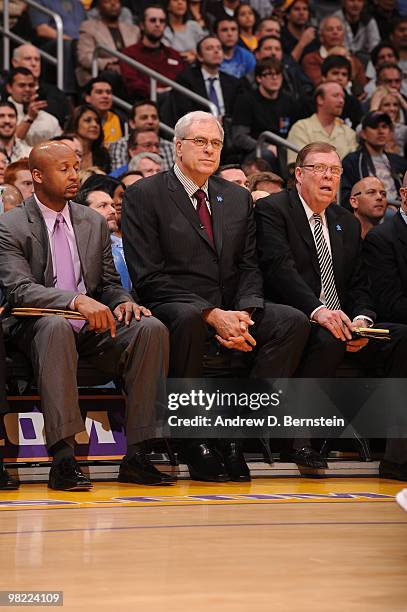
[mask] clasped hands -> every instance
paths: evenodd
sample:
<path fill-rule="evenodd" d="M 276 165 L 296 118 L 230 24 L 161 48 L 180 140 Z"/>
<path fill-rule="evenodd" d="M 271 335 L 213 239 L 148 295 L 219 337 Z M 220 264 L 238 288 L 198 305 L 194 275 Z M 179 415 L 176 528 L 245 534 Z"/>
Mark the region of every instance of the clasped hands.
<path fill-rule="evenodd" d="M 356 328 L 361 326 L 361 321 L 357 319 L 351 321 L 347 315 L 341 310 L 330 310 L 324 307 L 316 311 L 313 316 L 313 320 L 329 331 L 338 339 L 346 342 L 346 350 L 349 352 L 357 352 L 366 346 L 369 341 L 369 338 L 364 338 L 352 339 L 352 331 Z"/>
<path fill-rule="evenodd" d="M 249 332 L 249 327 L 255 323 L 246 311 L 225 311 L 218 308 L 214 308 L 203 312 L 203 318 L 207 324 L 214 328 L 216 340 L 223 346 L 229 349 L 235 349 L 244 352 L 250 352 L 256 346 L 256 342 Z"/>
<path fill-rule="evenodd" d="M 88 296 L 80 294 L 75 300 L 75 309 L 86 317 L 89 329 L 99 333 L 109 330 L 112 338 L 116 337 L 116 320 L 120 322 L 124 321 L 125 325 L 129 325 L 133 315 L 136 320 L 140 320 L 142 316 L 151 316 L 150 310 L 133 302 L 128 301 L 118 304 L 113 311 L 107 306 Z"/>

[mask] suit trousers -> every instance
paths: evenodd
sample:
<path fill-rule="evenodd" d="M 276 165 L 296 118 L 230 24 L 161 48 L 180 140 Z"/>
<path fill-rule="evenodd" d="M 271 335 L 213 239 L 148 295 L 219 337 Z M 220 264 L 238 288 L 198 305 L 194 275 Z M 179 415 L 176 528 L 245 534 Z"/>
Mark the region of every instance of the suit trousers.
<path fill-rule="evenodd" d="M 96 333 L 85 325 L 77 335 L 67 320 L 58 316 L 38 318 L 25 324 L 12 340 L 31 360 L 40 395 L 48 448 L 63 439 L 73 436 L 84 429 L 84 423 L 80 412 L 78 400 L 77 375 L 78 357 L 83 357 L 99 371 L 101 379 L 96 384 L 120 377 L 123 381 L 123 386 L 126 396 L 126 432 L 128 445 L 162 436 L 156 421 L 167 406 L 166 387 L 166 376 L 168 369 L 168 330 L 155 317 L 144 317 L 139 321 L 132 319 L 128 327 L 123 323 L 117 323 L 116 337 L 111 339 L 110 332 Z"/>
<path fill-rule="evenodd" d="M 253 351 L 248 353 L 239 353 L 239 362 L 246 364 L 251 378 L 278 378 L 291 376 L 297 367 L 309 335 L 310 325 L 307 317 L 298 310 L 288 306 L 265 302 L 264 309 L 257 309 L 252 316 L 255 323 L 249 330 L 258 343 Z M 200 378 L 204 376 L 204 355 L 208 345 L 208 341 L 213 335 L 213 330 L 203 321 L 200 309 L 189 303 L 167 303 L 154 308 L 154 315 L 164 323 L 170 331 L 170 376 L 176 378 Z M 231 358 L 221 375 L 226 377 L 234 374 L 233 359 Z M 221 349 L 224 355 L 235 355 L 237 351 Z"/>

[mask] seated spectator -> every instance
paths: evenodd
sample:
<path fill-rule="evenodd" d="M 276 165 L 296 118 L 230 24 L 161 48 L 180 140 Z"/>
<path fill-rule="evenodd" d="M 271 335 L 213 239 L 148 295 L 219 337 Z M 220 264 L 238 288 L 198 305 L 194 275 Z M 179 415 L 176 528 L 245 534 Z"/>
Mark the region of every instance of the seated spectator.
<path fill-rule="evenodd" d="M 340 119 L 343 110 L 345 98 L 344 91 L 341 85 L 335 82 L 324 82 L 315 90 L 315 98 L 316 112 L 310 117 L 306 119 L 302 119 L 295 123 L 290 130 L 287 139 L 301 149 L 306 145 L 315 142 L 320 142 L 327 143 L 335 147 L 339 156 L 341 159 L 357 148 L 356 136 L 355 132 Z M 288 163 L 294 162 L 296 158 L 296 153 L 288 149 Z"/>
<path fill-rule="evenodd" d="M 267 172 L 271 171 L 271 167 L 269 163 L 265 160 L 261 158 L 255 157 L 257 158 L 245 160 L 241 165 L 242 168 L 247 177 L 252 174 L 258 172 Z"/>
<path fill-rule="evenodd" d="M 20 160 L 13 162 L 7 166 L 4 176 L 4 182 L 15 186 L 20 192 L 24 200 L 32 195 L 33 191 L 33 183 L 31 174 L 28 163 L 28 158 L 21 158 Z"/>
<path fill-rule="evenodd" d="M 123 49 L 123 53 L 129 57 L 158 72 L 172 80 L 186 67 L 184 60 L 176 50 L 164 45 L 162 41 L 166 24 L 166 18 L 165 11 L 160 6 L 146 6 L 143 11 L 140 26 L 142 36 L 139 42 Z M 150 84 L 150 77 L 120 60 L 120 70 L 130 96 L 138 98 L 147 98 L 151 97 Z M 157 88 L 158 94 L 169 90 L 168 86 L 157 81 Z"/>
<path fill-rule="evenodd" d="M 110 172 L 111 164 L 109 154 L 107 150 L 103 145 L 103 141 L 104 137 L 101 118 L 97 110 L 87 104 L 83 104 L 75 108 L 65 127 L 67 131 L 75 134 L 81 142 L 83 150 L 83 155 L 81 169 L 86 169 L 92 166 L 97 166 L 106 173 Z"/>
<path fill-rule="evenodd" d="M 20 67 L 11 70 L 7 79 L 6 88 L 8 94 L 8 100 L 15 105 L 17 112 L 17 124 L 16 135 L 30 146 L 34 146 L 35 144 L 52 138 L 60 134 L 62 130 L 58 122 L 57 118 L 44 110 L 47 106 L 47 102 L 38 98 L 34 76 L 28 68 Z"/>
<path fill-rule="evenodd" d="M 213 16 L 214 20 L 218 20 L 226 18 L 235 16 L 235 11 L 240 4 L 242 0 L 210 0 L 207 5 L 206 9 L 211 16 Z"/>
<path fill-rule="evenodd" d="M 248 187 L 252 194 L 259 191 L 265 192 L 269 195 L 273 193 L 277 193 L 284 189 L 284 182 L 283 178 L 272 172 L 266 172 L 257 172 L 252 174 L 248 176 Z"/>
<path fill-rule="evenodd" d="M 159 154 L 160 148 L 160 141 L 156 130 L 147 127 L 145 128 L 139 128 L 132 131 L 129 136 L 127 142 L 127 162 L 110 173 L 112 177 L 118 178 L 122 174 L 128 170 L 131 159 L 139 153 L 144 152 Z"/>
<path fill-rule="evenodd" d="M 239 30 L 239 45 L 252 52 L 257 48 L 258 40 L 254 33 L 257 19 L 258 19 L 258 15 L 249 4 L 240 4 L 235 11 L 235 15 L 234 16 L 237 22 Z"/>
<path fill-rule="evenodd" d="M 338 16 L 330 16 L 325 18 L 320 22 L 319 35 L 321 45 L 318 50 L 305 54 L 301 60 L 301 64 L 306 74 L 316 86 L 320 84 L 322 80 L 321 68 L 323 61 L 335 47 L 343 47 L 345 32 L 343 21 Z M 355 56 L 351 54 L 352 74 L 352 82 L 354 87 L 361 93 L 367 81 L 363 66 L 359 59 Z"/>
<path fill-rule="evenodd" d="M 343 206 L 350 208 L 349 198 L 353 185 L 361 179 L 367 176 L 377 176 L 384 184 L 389 204 L 398 204 L 398 190 L 401 185 L 404 174 L 407 169 L 407 160 L 400 156 L 392 153 L 386 153 L 385 146 L 392 128 L 392 122 L 388 114 L 373 111 L 368 113 L 362 120 L 360 135 L 361 144 L 358 150 L 346 156 L 343 160 L 343 173 L 341 185 L 341 202 Z"/>
<path fill-rule="evenodd" d="M 377 86 L 377 71 L 378 67 L 384 64 L 390 64 L 392 65 L 397 64 L 399 57 L 398 53 L 393 44 L 386 41 L 381 41 L 372 51 L 370 57 L 371 58 L 366 68 L 366 76 L 368 80 L 367 84 L 365 86 L 364 90 L 370 98 Z"/>
<path fill-rule="evenodd" d="M 118 18 L 119 21 L 128 24 L 134 24 L 135 21 L 137 21 L 138 15 L 132 12 L 132 9 L 127 6 L 120 6 L 120 12 Z M 88 0 L 81 0 L 84 5 L 87 12 L 87 20 L 97 20 L 102 21 L 102 16 L 100 11 L 99 6 L 98 0 L 90 0 L 92 8 L 88 9 L 85 5 L 85 1 L 90 1 Z M 113 2 L 110 1 L 110 7 L 112 19 L 114 19 L 116 11 L 116 3 L 120 2 L 121 5 L 121 0 L 113 0 Z M 108 11 L 108 7 L 106 3 L 105 7 Z"/>
<path fill-rule="evenodd" d="M 183 58 L 188 64 L 192 64 L 195 60 L 197 43 L 206 35 L 201 26 L 194 20 L 188 18 L 188 11 L 187 0 L 166 0 L 167 21 L 167 25 L 164 32 L 163 40 L 164 44 L 178 51 Z"/>
<path fill-rule="evenodd" d="M 46 111 L 57 118 L 62 128 L 71 109 L 71 106 L 65 93 L 52 84 L 44 80 L 42 75 L 41 56 L 38 48 L 30 44 L 24 44 L 14 48 L 12 59 L 12 64 L 13 68 L 24 67 L 30 70 L 34 78 L 37 96 L 37 100 L 44 100 L 47 102 Z"/>
<path fill-rule="evenodd" d="M 143 178 L 144 178 L 141 172 L 137 171 L 127 171 L 118 178 L 125 187 L 126 188 L 130 186 L 139 180 Z"/>
<path fill-rule="evenodd" d="M 121 0 L 97 0 L 95 9 L 98 15 L 93 15 L 91 10 L 88 14 L 88 19 L 82 22 L 80 26 L 79 38 L 76 51 L 77 55 L 77 62 L 76 75 L 79 86 L 83 87 L 92 76 L 91 70 L 93 53 L 98 44 L 120 52 L 125 48 L 137 43 L 140 36 L 140 29 L 132 21 L 128 22 L 120 19 L 122 9 Z M 101 50 L 98 55 L 98 69 L 116 86 L 120 71 L 118 59 Z M 119 91 L 115 94 L 119 95 Z"/>
<path fill-rule="evenodd" d="M 362 62 L 366 65 L 370 58 L 370 54 L 375 46 L 380 42 L 380 35 L 377 23 L 368 10 L 367 4 L 366 0 L 354 2 L 356 0 L 342 0 L 342 9 L 334 13 L 343 21 L 345 28 L 345 46 L 349 49 L 352 54 L 357 55 Z"/>
<path fill-rule="evenodd" d="M 254 70 L 256 62 L 252 53 L 246 49 L 244 49 L 238 44 L 239 36 L 238 24 L 234 18 L 228 17 L 215 22 L 214 27 L 214 32 L 222 44 L 224 55 L 224 59 L 220 67 L 222 71 L 237 78 L 241 78 Z"/>
<path fill-rule="evenodd" d="M 361 234 L 363 240 L 368 232 L 368 231 L 380 223 L 383 219 L 386 213 L 387 206 L 386 191 L 384 185 L 381 180 L 373 176 L 369 176 L 358 181 L 352 188 L 350 198 L 350 204 L 353 210 L 355 216 L 359 221 L 361 225 Z"/>
<path fill-rule="evenodd" d="M 396 6 L 396 0 L 375 0 L 370 6 L 370 12 L 375 19 L 379 29 L 380 35 L 382 40 L 388 40 L 392 29 L 393 24 L 401 15 Z"/>
<path fill-rule="evenodd" d="M 281 39 L 281 26 L 279 20 L 272 16 L 262 18 L 258 21 L 254 32 L 257 39 L 259 41 L 266 36 L 274 36 Z"/>
<path fill-rule="evenodd" d="M 157 105 L 154 101 L 144 100 L 135 103 L 133 106 L 129 116 L 129 126 L 132 130 L 147 129 L 153 129 L 158 135 L 160 124 Z M 112 169 L 116 170 L 126 165 L 129 161 L 128 146 L 129 136 L 127 135 L 117 141 L 110 146 L 109 152 L 112 162 Z M 174 161 L 174 148 L 172 143 L 163 138 L 159 138 L 159 152 L 163 161 L 163 169 L 170 169 Z"/>
<path fill-rule="evenodd" d="M 217 109 L 218 117 L 231 116 L 239 87 L 239 80 L 232 76 L 219 70 L 224 58 L 221 42 L 215 36 L 207 36 L 198 43 L 197 50 L 197 57 L 198 63 L 179 74 L 176 81 L 181 85 L 214 103 Z M 184 115 L 199 108 L 206 110 L 208 108 L 201 107 L 198 103 L 178 92 L 174 89 L 171 93 L 174 103 L 177 120 Z"/>
<path fill-rule="evenodd" d="M 98 111 L 102 121 L 105 146 L 116 141 L 123 136 L 125 129 L 125 122 L 121 116 L 116 112 L 112 112 L 113 101 L 112 86 L 110 82 L 101 77 L 96 77 L 87 82 L 83 91 L 85 102 L 90 105 Z"/>
<path fill-rule="evenodd" d="M 389 88 L 384 86 L 379 86 L 373 94 L 370 103 L 370 110 L 388 114 L 392 120 L 393 128 L 389 136 L 389 139 L 384 149 L 388 152 L 404 155 L 407 143 L 407 127 L 404 122 L 401 106 L 401 95 L 395 92 Z"/>
<path fill-rule="evenodd" d="M 240 165 L 234 164 L 230 164 L 222 166 L 218 169 L 217 174 L 226 180 L 236 183 L 238 185 L 247 189 L 248 187 L 248 180 Z"/>
<path fill-rule="evenodd" d="M 322 82 L 330 81 L 339 83 L 343 87 L 345 98 L 344 106 L 341 118 L 349 124 L 354 130 L 358 126 L 362 117 L 363 113 L 361 104 L 357 98 L 351 94 L 348 90 L 351 79 L 351 71 L 352 69 L 350 61 L 345 57 L 340 55 L 329 55 L 323 62 L 321 68 Z"/>
<path fill-rule="evenodd" d="M 284 8 L 283 12 L 285 23 L 281 36 L 284 52 L 291 55 L 295 61 L 300 62 L 304 54 L 317 50 L 318 46 L 318 41 L 316 28 L 310 25 L 310 13 L 308 0 L 292 0 L 284 3 Z"/>
<path fill-rule="evenodd" d="M 399 56 L 398 64 L 402 72 L 402 78 L 403 94 L 407 95 L 407 17 L 405 16 L 393 21 L 391 25 L 390 40 L 393 44 Z"/>
<path fill-rule="evenodd" d="M 290 126 L 296 119 L 300 110 L 292 98 L 282 91 L 283 76 L 281 63 L 273 58 L 261 60 L 256 66 L 255 72 L 258 90 L 242 94 L 236 101 L 233 119 L 233 133 L 235 146 L 246 155 L 253 155 L 255 151 L 258 137 L 264 131 L 269 130 L 285 138 Z M 275 145 L 265 145 L 262 156 L 267 156 L 268 162 L 275 156 Z"/>
<path fill-rule="evenodd" d="M 206 0 L 188 0 L 188 19 L 192 19 L 198 23 L 201 27 L 204 33 L 204 35 L 208 35 L 211 31 L 214 18 L 211 14 L 207 12 L 206 7 Z"/>
<path fill-rule="evenodd" d="M 137 171 L 142 173 L 143 177 L 147 177 L 152 176 L 162 171 L 162 161 L 160 156 L 154 153 L 148 152 L 140 152 L 131 158 L 128 168 L 130 172 L 133 171 Z"/>
<path fill-rule="evenodd" d="M 4 184 L 0 186 L 0 201 L 1 205 L 0 207 L 0 211 L 5 213 L 22 204 L 24 198 L 18 188 L 13 185 Z"/>
<path fill-rule="evenodd" d="M 5 153 L 0 148 L 0 184 L 1 186 L 4 182 L 4 175 L 7 165 L 7 157 Z M 1 117 L 0 119 L 0 126 L 1 124 Z"/>
<path fill-rule="evenodd" d="M 112 249 L 113 260 L 116 269 L 120 276 L 122 286 L 130 291 L 132 290 L 132 284 L 130 279 L 124 254 L 121 225 L 121 215 L 123 195 L 126 188 L 126 184 L 120 183 L 116 188 L 113 194 L 113 205 L 115 209 L 117 229 L 111 233 Z"/>
<path fill-rule="evenodd" d="M 80 169 L 78 172 L 79 185 L 82 186 L 88 178 L 95 175 L 99 175 L 106 176 L 106 173 L 98 167 L 96 166 L 91 166 L 86 169 Z"/>
<path fill-rule="evenodd" d="M 385 86 L 398 96 L 403 112 L 405 123 L 407 120 L 407 100 L 401 92 L 402 82 L 402 72 L 400 67 L 396 64 L 387 64 L 383 63 L 377 69 L 377 78 L 376 82 L 378 87 Z"/>
<path fill-rule="evenodd" d="M 7 164 L 29 155 L 31 148 L 27 143 L 16 136 L 17 122 L 17 111 L 16 107 L 12 102 L 6 101 L 0 101 L 0 147 L 7 160 Z"/>

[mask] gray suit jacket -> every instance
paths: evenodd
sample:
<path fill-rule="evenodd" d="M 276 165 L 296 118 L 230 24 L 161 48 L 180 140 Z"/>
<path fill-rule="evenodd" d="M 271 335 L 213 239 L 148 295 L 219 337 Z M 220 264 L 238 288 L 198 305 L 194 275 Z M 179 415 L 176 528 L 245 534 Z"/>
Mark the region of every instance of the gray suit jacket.
<path fill-rule="evenodd" d="M 61 309 L 67 309 L 77 292 L 65 291 L 53 286 L 53 265 L 47 229 L 41 213 L 33 196 L 24 201 L 22 205 L 0 216 L 0 282 L 10 307 L 31 307 Z M 69 204 L 72 222 L 81 264 L 82 275 L 88 295 L 113 309 L 120 303 L 127 301 L 133 301 L 131 297 L 122 287 L 112 259 L 110 235 L 105 219 L 98 213 L 87 207 L 73 202 Z"/>

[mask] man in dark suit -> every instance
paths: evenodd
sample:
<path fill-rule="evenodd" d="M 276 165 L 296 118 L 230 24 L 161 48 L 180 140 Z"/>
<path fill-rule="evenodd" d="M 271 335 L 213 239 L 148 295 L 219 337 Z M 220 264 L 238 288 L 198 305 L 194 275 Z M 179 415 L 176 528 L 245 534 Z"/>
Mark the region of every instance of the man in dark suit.
<path fill-rule="evenodd" d="M 218 117 L 231 116 L 239 87 L 239 79 L 219 70 L 224 58 L 221 42 L 214 36 L 207 36 L 197 43 L 197 53 L 198 65 L 186 69 L 177 76 L 176 81 L 182 86 L 214 103 L 218 110 Z M 177 119 L 199 107 L 196 102 L 174 90 L 171 94 L 174 102 Z"/>
<path fill-rule="evenodd" d="M 183 117 L 175 127 L 176 162 L 174 169 L 140 181 L 124 193 L 122 225 L 124 248 L 130 276 L 141 298 L 170 329 L 170 376 L 198 378 L 204 374 L 203 359 L 208 338 L 212 338 L 229 363 L 223 373 L 227 375 L 233 372 L 232 361 L 238 350 L 247 361 L 252 378 L 288 377 L 296 369 L 309 333 L 309 323 L 303 314 L 289 307 L 264 302 L 261 275 L 257 265 L 253 211 L 250 193 L 240 186 L 213 175 L 218 166 L 223 142 L 223 130 L 218 121 L 208 113 L 197 111 Z M 241 451 L 235 441 L 222 444 L 223 464 L 204 440 L 192 440 L 184 451 L 191 472 L 195 478 L 214 481 L 235 480 L 249 480 L 250 476 Z"/>
<path fill-rule="evenodd" d="M 376 318 L 369 293 L 366 275 L 362 266 L 360 224 L 350 212 L 332 203 L 335 199 L 342 171 L 341 163 L 335 148 L 327 143 L 314 143 L 304 147 L 298 154 L 295 167 L 296 189 L 277 193 L 256 202 L 256 215 L 259 258 L 264 277 L 266 299 L 287 303 L 305 313 L 314 324 L 297 375 L 312 378 L 332 378 L 347 352 L 357 352 L 367 346 L 367 338 L 352 339 L 352 330 L 358 326 L 371 326 Z M 381 358 L 384 371 L 387 376 L 406 376 L 407 328 L 389 325 L 393 340 L 379 347 L 371 345 L 365 349 L 366 359 L 374 353 L 375 358 Z M 309 451 L 303 440 L 296 440 L 290 457 L 300 464 Z M 315 467 L 326 467 L 321 457 L 321 462 L 315 461 Z"/>
<path fill-rule="evenodd" d="M 164 326 L 145 308 L 137 305 L 122 287 L 113 264 L 109 232 L 105 219 L 93 210 L 71 201 L 78 189 L 78 158 L 66 144 L 45 141 L 33 148 L 29 162 L 34 184 L 34 195 L 19 207 L 0 217 L 0 280 L 9 306 L 77 310 L 86 318 L 86 322 L 55 316 L 23 318 L 10 325 L 11 340 L 31 359 L 40 394 L 48 447 L 53 459 L 49 481 L 49 488 L 64 490 L 88 490 L 92 484 L 82 473 L 74 458 L 74 436 L 85 428 L 79 408 L 76 375 L 79 355 L 92 363 L 100 372 L 99 384 L 121 376 L 127 397 L 126 424 L 128 451 L 120 467 L 119 481 L 146 484 L 167 484 L 167 478 L 151 464 L 145 454 L 144 442 L 160 435 L 156 423 L 157 412 L 166 406 L 165 381 L 168 359 L 168 333 Z"/>

